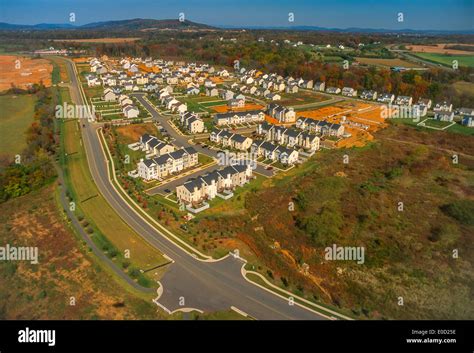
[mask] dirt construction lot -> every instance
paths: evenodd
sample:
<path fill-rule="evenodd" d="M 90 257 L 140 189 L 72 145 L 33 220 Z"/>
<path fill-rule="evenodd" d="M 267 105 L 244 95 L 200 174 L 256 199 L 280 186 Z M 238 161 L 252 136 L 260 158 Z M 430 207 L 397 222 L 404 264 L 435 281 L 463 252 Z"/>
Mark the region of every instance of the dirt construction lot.
<path fill-rule="evenodd" d="M 255 104 L 245 104 L 245 106 L 241 108 L 230 108 L 226 105 L 211 106 L 211 110 L 212 109 L 218 113 L 237 112 L 247 111 L 252 110 L 260 110 L 265 108 L 261 105 Z"/>
<path fill-rule="evenodd" d="M 450 44 L 439 44 L 435 45 L 415 45 L 407 46 L 408 49 L 414 52 L 434 53 L 445 54 L 471 55 L 474 53 L 472 52 L 463 50 L 449 49 L 445 47 L 449 45 Z"/>
<path fill-rule="evenodd" d="M 12 84 L 19 88 L 27 88 L 31 85 L 42 81 L 45 86 L 51 86 L 51 75 L 53 68 L 52 64 L 48 60 L 42 59 L 33 59 L 26 57 L 11 55 L 2 55 L 0 58 L 0 92 L 11 88 Z"/>
<path fill-rule="evenodd" d="M 387 126 L 385 120 L 382 115 L 382 107 L 378 105 L 362 102 L 346 101 L 333 106 L 329 106 L 313 110 L 296 112 L 298 117 L 306 117 L 318 120 L 325 120 L 329 122 L 339 124 L 343 123 L 345 128 L 345 132 L 352 135 L 342 139 L 337 142 L 336 146 L 340 148 L 343 147 L 360 147 L 364 145 L 369 141 L 373 140 L 372 133 Z"/>

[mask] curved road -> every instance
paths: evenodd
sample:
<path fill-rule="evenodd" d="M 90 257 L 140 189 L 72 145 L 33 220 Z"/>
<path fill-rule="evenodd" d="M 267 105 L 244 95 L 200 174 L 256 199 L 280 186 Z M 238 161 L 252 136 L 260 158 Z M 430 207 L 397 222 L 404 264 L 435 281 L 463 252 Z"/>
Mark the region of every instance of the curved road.
<path fill-rule="evenodd" d="M 242 261 L 231 256 L 217 262 L 203 262 L 190 255 L 170 240 L 146 221 L 125 201 L 114 187 L 108 177 L 107 164 L 97 133 L 97 125 L 84 120 L 80 127 L 91 173 L 98 188 L 105 198 L 126 223 L 151 244 L 174 260 L 162 279 L 163 292 L 158 302 L 170 311 L 186 308 L 196 308 L 204 311 L 227 310 L 232 306 L 236 307 L 253 317 L 257 319 L 325 319 L 325 315 L 319 315 L 298 305 L 289 305 L 288 301 L 261 288 L 247 281 L 241 274 Z M 71 98 L 75 104 L 84 104 L 76 75 L 71 62 L 67 60 L 67 66 L 71 80 L 70 92 Z"/>

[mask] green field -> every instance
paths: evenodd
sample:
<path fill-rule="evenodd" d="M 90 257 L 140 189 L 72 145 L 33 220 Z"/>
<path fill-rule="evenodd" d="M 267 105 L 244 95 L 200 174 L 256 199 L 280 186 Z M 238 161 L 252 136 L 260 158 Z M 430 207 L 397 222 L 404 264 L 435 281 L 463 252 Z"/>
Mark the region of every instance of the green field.
<path fill-rule="evenodd" d="M 419 131 L 430 131 L 434 132 L 439 130 L 431 129 L 428 127 L 424 127 L 416 124 L 419 122 L 415 122 L 411 119 L 393 119 L 393 118 L 389 120 L 391 124 L 393 124 L 397 126 L 402 124 L 411 126 Z M 443 132 L 455 133 L 465 135 L 474 135 L 474 128 L 470 128 L 462 125 L 457 123 L 443 130 Z M 444 127 L 445 125 L 441 126 L 436 126 L 437 127 Z M 435 126 L 434 123 L 429 126 Z M 433 120 L 428 121 L 432 122 Z M 429 125 L 430 123 L 426 124 Z"/>
<path fill-rule="evenodd" d="M 452 122 L 441 121 L 439 120 L 433 119 L 429 119 L 424 121 L 424 124 L 429 127 L 432 127 L 440 129 L 446 128 L 448 126 L 452 124 Z"/>
<path fill-rule="evenodd" d="M 474 56 L 468 55 L 449 55 L 445 54 L 427 53 L 415 53 L 416 56 L 429 61 L 447 66 L 452 67 L 453 63 L 453 60 L 457 60 L 460 66 L 474 67 Z"/>
<path fill-rule="evenodd" d="M 199 102 L 199 98 L 197 97 L 190 96 L 186 96 L 184 97 L 180 97 L 178 100 L 183 103 L 187 103 L 188 111 L 199 113 L 209 113 L 211 110 L 205 107 Z"/>
<path fill-rule="evenodd" d="M 293 106 L 303 105 L 313 103 L 317 103 L 329 99 L 328 97 L 321 94 L 317 92 L 310 90 L 304 90 L 300 89 L 297 93 L 280 93 L 281 97 L 279 104 Z"/>
<path fill-rule="evenodd" d="M 200 102 L 201 105 L 205 107 L 209 107 L 221 105 L 225 105 L 226 103 L 226 101 L 220 100 L 216 100 L 214 101 L 204 102 Z"/>
<path fill-rule="evenodd" d="M 26 145 L 26 141 L 24 133 L 33 121 L 34 105 L 37 98 L 33 95 L 14 95 L 11 94 L 0 96 L 0 108 L 2 112 L 0 120 L 0 130 L 2 134 L 2 138 L 0 140 L 0 154 L 5 154 L 9 156 L 12 156 L 21 152 Z"/>
<path fill-rule="evenodd" d="M 460 81 L 453 84 L 452 85 L 457 92 L 462 94 L 473 95 L 474 97 L 474 83 L 462 81 Z"/>

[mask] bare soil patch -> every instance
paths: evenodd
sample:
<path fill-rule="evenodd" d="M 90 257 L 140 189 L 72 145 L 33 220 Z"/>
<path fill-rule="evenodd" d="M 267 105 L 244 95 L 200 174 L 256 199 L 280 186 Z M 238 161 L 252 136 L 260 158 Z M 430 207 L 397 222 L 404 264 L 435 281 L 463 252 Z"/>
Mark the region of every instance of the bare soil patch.
<path fill-rule="evenodd" d="M 52 64 L 48 60 L 42 59 L 34 59 L 25 56 L 7 55 L 0 55 L 0 91 L 4 91 L 11 88 L 12 84 L 19 88 L 25 89 L 34 84 L 42 82 L 46 86 L 51 86 L 51 75 L 53 68 Z"/>

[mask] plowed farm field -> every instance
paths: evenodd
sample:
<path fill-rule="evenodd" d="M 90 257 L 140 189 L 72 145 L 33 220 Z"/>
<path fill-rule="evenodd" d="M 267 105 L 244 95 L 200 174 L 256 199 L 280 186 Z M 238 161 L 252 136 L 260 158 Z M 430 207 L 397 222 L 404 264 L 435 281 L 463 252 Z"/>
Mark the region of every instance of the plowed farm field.
<path fill-rule="evenodd" d="M 42 59 L 32 59 L 27 57 L 12 55 L 2 55 L 0 58 L 0 92 L 7 90 L 14 84 L 17 88 L 21 88 L 25 89 L 35 83 L 39 83 L 42 81 L 45 86 L 51 86 L 51 75 L 53 68 L 52 64 L 48 60 Z"/>
<path fill-rule="evenodd" d="M 414 52 L 421 53 L 431 53 L 446 54 L 450 54 L 455 55 L 453 54 L 462 55 L 470 55 L 474 54 L 471 51 L 454 49 L 447 47 L 450 45 L 448 44 L 437 44 L 435 45 L 413 45 L 407 46 L 408 49 Z"/>

